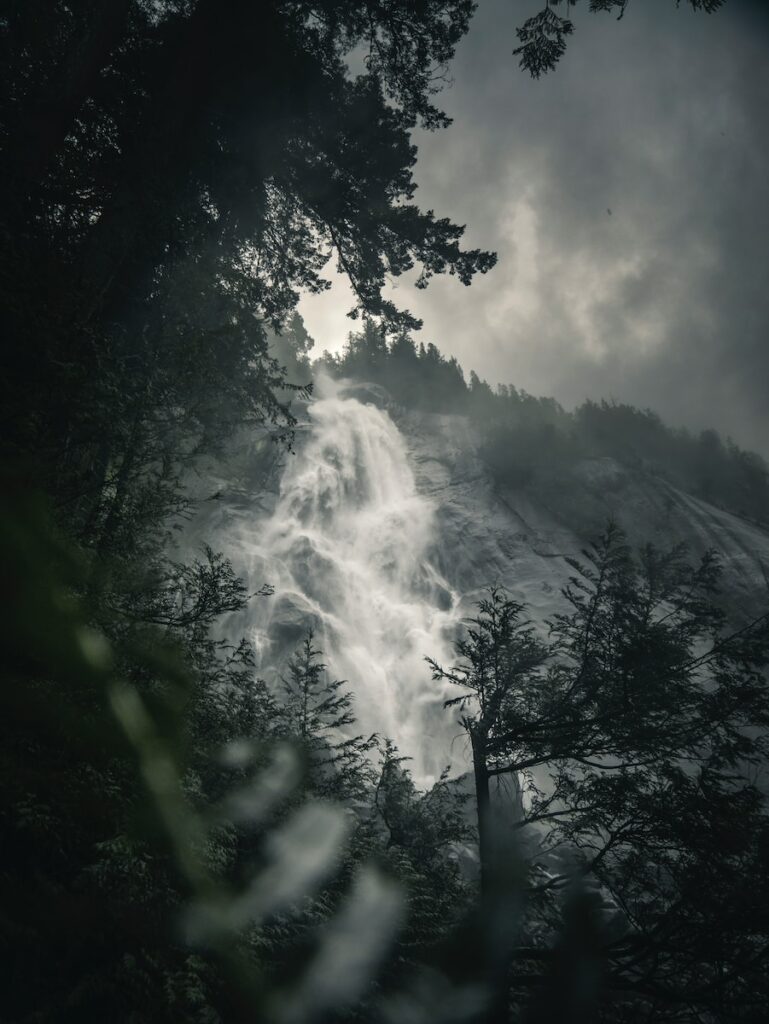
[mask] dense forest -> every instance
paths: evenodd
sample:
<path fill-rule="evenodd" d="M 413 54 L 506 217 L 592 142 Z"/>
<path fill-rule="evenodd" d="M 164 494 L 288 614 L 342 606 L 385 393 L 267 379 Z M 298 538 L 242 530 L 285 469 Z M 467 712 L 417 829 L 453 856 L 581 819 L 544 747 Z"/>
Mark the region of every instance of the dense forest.
<path fill-rule="evenodd" d="M 426 792 L 415 786 L 407 758 L 387 736 L 360 732 L 351 681 L 335 680 L 311 631 L 286 663 L 277 686 L 259 678 L 252 642 L 222 626 L 250 604 L 270 600 L 271 580 L 251 591 L 212 541 L 186 559 L 176 541 L 195 510 L 186 482 L 203 459 L 226 459 L 233 434 L 245 431 L 284 454 L 296 443 L 292 399 L 311 395 L 310 339 L 295 312 L 300 293 L 324 291 L 323 268 L 331 258 L 351 282 L 363 330 L 328 370 L 381 382 L 405 406 L 466 411 L 482 428 L 486 461 L 501 481 L 519 482 L 577 451 L 633 460 L 755 520 L 766 520 L 767 471 L 763 461 L 710 433 L 697 438 L 666 428 L 653 414 L 602 402 L 566 414 L 555 402 L 487 385 L 410 337 L 420 323 L 381 295 L 387 280 L 419 268 L 418 287 L 444 272 L 465 285 L 494 266 L 494 254 L 461 246 L 462 228 L 415 205 L 413 130 L 447 127 L 434 95 L 475 8 L 471 0 L 431 0 L 427 3 L 204 0 L 6 3 L 2 16 L 2 182 L 0 212 L 3 361 L 2 515 L 4 664 L 0 702 L 0 1019 L 10 1022 L 316 1021 L 762 1021 L 769 1001 L 769 831 L 761 780 L 769 721 L 767 616 L 731 627 L 719 607 L 719 561 L 650 547 L 634 553 L 613 525 L 572 568 L 561 614 L 542 632 L 501 589 L 492 589 L 456 643 L 456 663 L 424 667 L 457 691 L 444 710 L 465 736 L 470 756 L 465 779 L 444 775 Z M 519 30 L 523 68 L 536 75 L 555 66 L 571 24 L 548 7 Z M 517 813 L 502 820 L 493 808 L 495 779 L 512 779 Z"/>
<path fill-rule="evenodd" d="M 744 450 L 710 428 L 694 434 L 684 428 L 669 428 L 655 412 L 612 401 L 586 401 L 572 412 L 565 411 L 553 398 L 538 398 L 505 383 L 493 388 L 471 370 L 468 381 L 455 358 L 446 359 L 434 344 L 417 343 L 407 334 L 390 340 L 370 321 L 361 332 L 351 333 L 342 355 L 325 355 L 318 365 L 334 375 L 380 383 L 402 406 L 440 413 L 464 413 L 477 423 L 482 436 L 482 453 L 493 475 L 502 484 L 519 486 L 539 476 L 556 474 L 580 458 L 612 457 L 633 470 L 659 474 L 691 493 L 760 523 L 769 523 L 769 466 L 759 454 Z M 298 379 L 311 373 L 304 351 L 301 320 L 297 318 L 279 350 Z"/>

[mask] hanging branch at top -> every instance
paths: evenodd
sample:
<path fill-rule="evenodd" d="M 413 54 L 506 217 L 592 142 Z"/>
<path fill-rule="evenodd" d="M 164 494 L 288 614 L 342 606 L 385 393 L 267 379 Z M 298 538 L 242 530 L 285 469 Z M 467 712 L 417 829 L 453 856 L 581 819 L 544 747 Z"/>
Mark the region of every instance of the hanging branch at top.
<path fill-rule="evenodd" d="M 574 33 L 574 24 L 568 17 L 559 15 L 553 8 L 560 6 L 563 0 L 548 0 L 545 8 L 525 21 L 516 31 L 520 44 L 512 53 L 520 58 L 520 67 L 537 79 L 544 73 L 554 70 L 566 48 L 566 38 Z M 606 12 L 618 12 L 617 21 L 622 19 L 631 0 L 590 0 L 589 9 L 591 13 Z M 723 5 L 724 0 L 686 0 L 693 10 L 714 13 Z M 565 0 L 566 9 L 576 6 L 577 0 Z M 676 7 L 680 6 L 680 0 L 676 0 Z"/>

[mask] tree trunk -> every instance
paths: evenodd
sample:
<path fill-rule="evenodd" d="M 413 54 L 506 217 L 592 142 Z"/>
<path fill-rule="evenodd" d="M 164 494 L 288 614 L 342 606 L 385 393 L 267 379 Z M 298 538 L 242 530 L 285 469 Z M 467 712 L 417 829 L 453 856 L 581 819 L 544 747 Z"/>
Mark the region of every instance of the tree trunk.
<path fill-rule="evenodd" d="M 493 846 L 489 780 L 486 749 L 487 737 L 484 730 L 477 725 L 471 731 L 471 738 L 477 809 L 481 889 L 482 900 L 488 897 L 491 878 L 491 861 Z"/>
<path fill-rule="evenodd" d="M 488 990 L 488 1001 L 482 1013 L 482 1024 L 508 1024 L 510 1018 L 509 1007 L 509 987 L 507 979 L 510 949 L 515 922 L 509 919 L 515 915 L 515 898 L 511 899 L 509 866 L 505 863 L 503 845 L 499 840 L 491 806 L 488 764 L 488 733 L 480 721 L 470 730 L 477 808 L 480 872 L 480 908 L 485 947 L 483 980 Z"/>

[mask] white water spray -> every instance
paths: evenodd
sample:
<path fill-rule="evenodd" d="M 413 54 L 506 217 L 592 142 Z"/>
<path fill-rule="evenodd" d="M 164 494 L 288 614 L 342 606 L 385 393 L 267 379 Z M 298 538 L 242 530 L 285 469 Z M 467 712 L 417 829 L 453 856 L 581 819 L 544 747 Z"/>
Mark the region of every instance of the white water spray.
<path fill-rule="evenodd" d="M 464 756 L 456 722 L 441 706 L 447 691 L 432 680 L 425 655 L 450 664 L 452 657 L 451 643 L 459 620 L 458 597 L 430 562 L 430 549 L 435 540 L 434 507 L 428 499 L 418 493 L 402 436 L 386 411 L 346 395 L 343 384 L 323 380 L 320 397 L 309 405 L 309 430 L 296 455 L 288 459 L 275 512 L 253 539 L 243 537 L 254 579 L 268 579 L 275 587 L 275 595 L 255 609 L 261 617 L 254 625 L 254 640 L 265 664 L 271 660 L 270 638 L 286 619 L 313 625 L 330 672 L 350 682 L 360 732 L 388 735 L 412 761 L 411 769 L 418 784 L 429 785 L 449 762 L 464 769 Z"/>

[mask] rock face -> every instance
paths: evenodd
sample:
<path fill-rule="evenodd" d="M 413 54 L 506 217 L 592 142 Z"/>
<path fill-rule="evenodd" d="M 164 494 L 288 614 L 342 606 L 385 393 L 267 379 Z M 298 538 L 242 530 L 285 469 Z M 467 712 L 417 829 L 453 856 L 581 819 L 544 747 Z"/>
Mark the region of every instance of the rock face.
<path fill-rule="evenodd" d="M 267 581 L 275 586 L 274 597 L 253 599 L 247 611 L 227 624 L 228 633 L 246 633 L 256 646 L 261 674 L 274 680 L 308 628 L 313 628 L 331 674 L 347 681 L 356 698 L 359 730 L 388 734 L 412 761 L 415 780 L 428 787 L 447 763 L 457 775 L 469 767 L 461 727 L 443 707 L 445 697 L 457 695 L 432 681 L 425 656 L 450 664 L 453 639 L 485 588 L 499 583 L 527 607 L 530 619 L 542 623 L 563 606 L 561 591 L 572 571 L 565 559 L 578 556 L 611 517 L 620 523 L 634 545 L 651 541 L 661 548 L 685 541 L 694 559 L 714 547 L 724 560 L 724 595 L 735 621 L 746 621 L 766 599 L 764 566 L 769 567 L 769 534 L 759 527 L 681 491 L 649 473 L 631 471 L 609 458 L 582 460 L 559 476 L 546 470 L 517 490 L 497 488 L 479 454 L 479 438 L 465 416 L 417 413 L 396 408 L 381 387 L 329 381 L 308 406 L 297 433 L 295 454 L 285 455 L 272 492 L 266 492 L 258 467 L 265 459 L 264 443 L 246 444 L 227 470 L 198 483 L 201 500 L 201 512 L 187 535 L 190 543 L 206 540 L 229 555 L 253 593 Z"/>
<path fill-rule="evenodd" d="M 769 533 L 760 527 L 684 492 L 648 472 L 633 472 L 610 458 L 580 460 L 561 477 L 547 477 L 514 490 L 496 487 L 478 454 L 479 438 L 466 417 L 395 411 L 393 415 L 406 440 L 418 487 L 436 505 L 436 533 L 433 556 L 442 574 L 462 596 L 464 605 L 469 607 L 488 584 L 502 583 L 516 599 L 526 602 L 532 618 L 541 621 L 561 606 L 560 590 L 571 571 L 564 556 L 577 557 L 611 518 L 619 524 L 635 547 L 650 542 L 663 548 L 684 542 L 694 560 L 712 548 L 720 554 L 724 567 L 724 599 L 735 616 L 746 616 L 767 602 L 767 580 L 769 576 Z"/>

